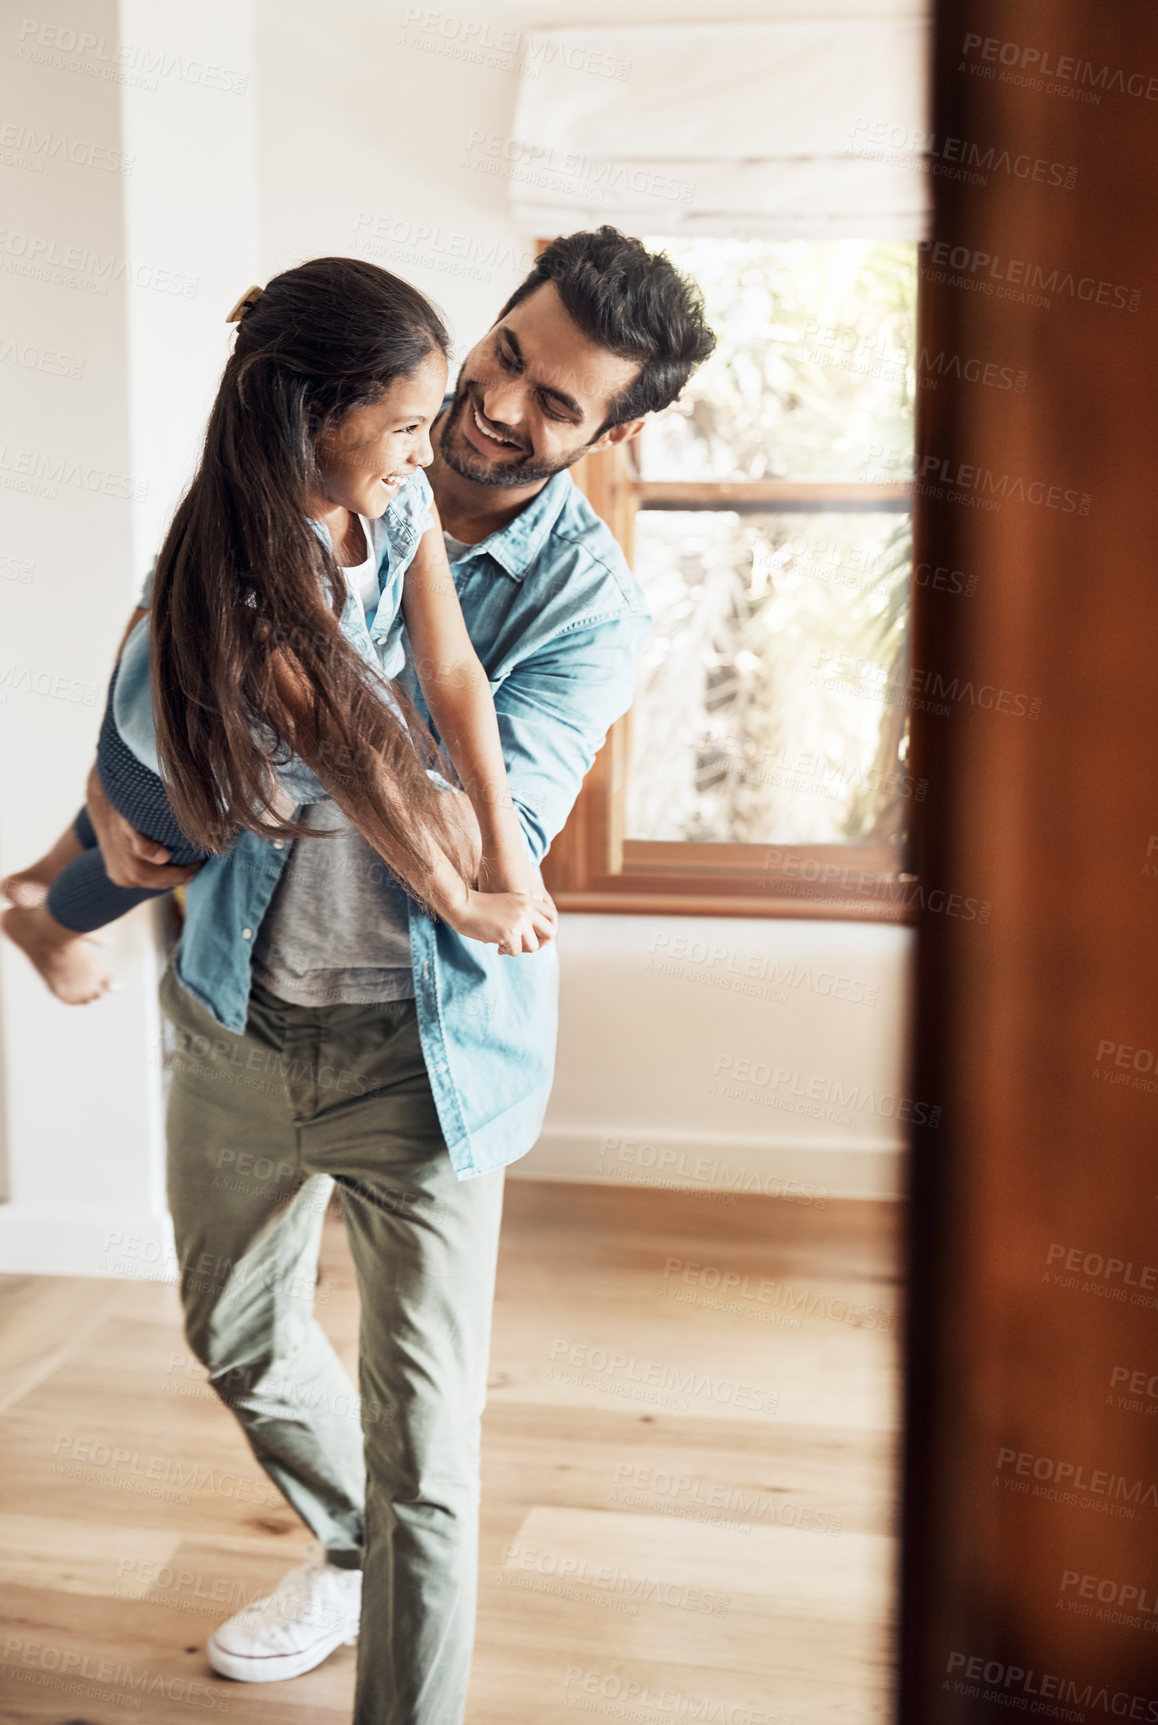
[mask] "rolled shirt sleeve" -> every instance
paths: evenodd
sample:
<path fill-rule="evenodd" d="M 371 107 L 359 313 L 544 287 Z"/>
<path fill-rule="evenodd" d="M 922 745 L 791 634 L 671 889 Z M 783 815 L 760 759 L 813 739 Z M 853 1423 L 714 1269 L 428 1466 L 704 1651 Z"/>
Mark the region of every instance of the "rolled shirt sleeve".
<path fill-rule="evenodd" d="M 559 634 L 546 647 L 524 659 L 496 689 L 494 701 L 510 788 L 533 862 L 539 864 L 571 811 L 583 782 L 611 726 L 632 704 L 637 660 L 650 628 L 650 617 L 636 613 Z"/>

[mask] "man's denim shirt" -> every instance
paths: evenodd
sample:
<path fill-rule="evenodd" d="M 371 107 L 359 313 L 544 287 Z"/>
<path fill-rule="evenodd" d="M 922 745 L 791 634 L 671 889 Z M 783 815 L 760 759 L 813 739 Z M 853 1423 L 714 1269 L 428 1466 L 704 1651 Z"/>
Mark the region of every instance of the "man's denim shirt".
<path fill-rule="evenodd" d="M 452 568 L 468 631 L 491 682 L 510 787 L 531 857 L 539 863 L 564 822 L 609 727 L 632 703 L 636 662 L 651 625 L 645 599 L 610 531 L 565 472 L 556 475 L 514 520 L 460 557 Z M 538 953 L 502 958 L 495 947 L 464 938 L 408 901 L 418 1027 L 442 1129 L 457 1176 L 464 1180 L 510 1163 L 529 1151 L 537 1139 L 553 1079 L 557 1026 L 558 959 L 554 942 Z M 187 887 L 186 921 L 175 961 L 176 978 L 227 1029 L 240 1033 L 246 1024 L 252 944 L 289 852 L 289 840 L 279 846 L 243 831 L 230 851 L 207 861 Z M 382 566 L 383 596 L 369 630 L 352 594 L 341 626 L 368 659 L 393 666 L 400 626 L 393 594 L 422 534 L 428 490 L 424 475 L 396 497 Z M 116 719 L 140 756 L 149 704 L 128 695 Z M 278 771 L 283 784 L 304 804 L 326 794 L 302 763 Z M 408 661 L 403 679 L 427 716 Z"/>

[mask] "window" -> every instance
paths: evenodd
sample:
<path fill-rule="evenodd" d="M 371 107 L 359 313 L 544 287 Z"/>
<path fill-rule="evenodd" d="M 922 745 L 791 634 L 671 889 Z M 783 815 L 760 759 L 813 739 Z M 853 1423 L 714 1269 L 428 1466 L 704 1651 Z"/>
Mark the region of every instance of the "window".
<path fill-rule="evenodd" d="M 632 713 L 614 729 L 549 860 L 549 884 L 564 908 L 904 918 L 911 877 L 902 872 L 908 810 L 923 790 L 907 771 L 906 694 L 911 485 L 906 479 L 913 438 L 916 248 L 907 242 L 648 239 L 700 282 L 718 349 L 675 404 L 632 443 L 581 462 L 575 476 L 623 546 L 656 614 Z"/>

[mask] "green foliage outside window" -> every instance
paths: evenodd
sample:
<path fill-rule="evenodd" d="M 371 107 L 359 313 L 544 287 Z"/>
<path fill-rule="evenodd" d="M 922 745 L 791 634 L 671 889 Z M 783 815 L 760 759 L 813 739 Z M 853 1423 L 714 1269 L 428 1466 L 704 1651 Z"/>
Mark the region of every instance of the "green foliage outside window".
<path fill-rule="evenodd" d="M 910 543 L 908 515 L 866 508 L 847 511 L 641 510 L 636 523 L 636 569 L 657 614 L 635 708 L 627 832 L 631 838 L 758 843 L 900 840 L 915 787 L 906 771 L 905 679 Z M 656 242 L 701 284 L 720 347 L 678 402 L 645 431 L 639 455 L 644 478 L 688 481 L 754 479 L 865 481 L 897 478 L 896 452 L 913 444 L 915 247 L 862 241 L 758 242 L 682 239 Z M 892 470 L 882 474 L 882 452 L 890 452 Z"/>

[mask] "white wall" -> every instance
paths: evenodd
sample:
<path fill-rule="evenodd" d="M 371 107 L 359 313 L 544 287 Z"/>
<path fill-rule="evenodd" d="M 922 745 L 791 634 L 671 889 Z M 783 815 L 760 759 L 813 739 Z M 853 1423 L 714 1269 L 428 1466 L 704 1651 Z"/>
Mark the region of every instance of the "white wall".
<path fill-rule="evenodd" d="M 133 593 L 133 504 L 128 493 L 146 483 L 134 469 L 127 386 L 129 286 L 101 271 L 126 259 L 124 180 L 96 151 L 122 148 L 120 93 L 114 84 L 84 74 L 95 56 L 63 56 L 53 65 L 16 56 L 38 45 L 22 34 L 21 13 L 8 11 L 0 74 L 5 120 L 67 139 L 82 159 L 41 158 L 17 145 L 18 164 L 4 167 L 3 333 L 26 357 L 3 362 L 4 553 L 32 578 L 0 582 L 3 622 L 0 678 L 0 869 L 31 861 L 75 814 L 82 797 L 114 645 Z M 149 932 L 139 924 L 119 932 L 114 946 L 124 991 L 92 1013 L 65 1008 L 49 996 L 22 957 L 4 942 L 2 974 L 9 1202 L 0 1215 L 5 1262 L 20 1262 L 32 1237 L 59 1221 L 62 1246 L 71 1244 L 71 1218 L 146 1218 L 157 1188 L 158 1140 L 149 1086 L 141 1078 L 153 1017 Z M 70 29 L 116 37 L 116 5 L 64 3 L 52 15 L 65 43 Z M 37 354 L 64 354 L 67 375 L 31 368 Z"/>
<path fill-rule="evenodd" d="M 525 269 L 530 245 L 506 219 L 507 181 L 480 169 L 472 139 L 508 130 L 520 73 L 507 31 L 555 23 L 699 18 L 704 0 L 630 0 L 620 8 L 545 0 L 452 12 L 358 0 L 198 0 L 69 0 L 33 30 L 13 11 L 0 24 L 0 113 L 67 142 L 72 159 L 0 161 L 5 214 L 0 245 L 3 537 L 0 543 L 0 870 L 30 861 L 70 819 L 81 797 L 116 639 L 191 464 L 228 341 L 224 313 L 246 286 L 312 254 L 362 254 L 406 275 L 442 305 L 464 348 L 476 338 Z M 873 1007 L 830 998 L 796 979 L 785 1001 L 715 988 L 685 954 L 683 974 L 656 969 L 655 958 L 694 932 L 687 921 L 573 916 L 562 929 L 564 1046 L 544 1143 L 519 1171 L 585 1178 L 672 1178 L 675 1155 L 731 1158 L 710 1177 L 684 1159 L 690 1182 L 729 1181 L 739 1166 L 766 1191 L 789 1179 L 832 1191 L 893 1191 L 900 1135 L 874 1104 L 855 1104 L 846 1126 L 760 1100 L 803 1083 L 883 1096 L 898 1093 L 906 933 L 854 924 L 724 921 L 699 927 L 696 938 L 788 976 L 836 970 L 876 993 Z M 109 1236 L 133 1237 L 143 1267 L 165 1249 L 154 943 L 149 913 L 139 911 L 111 932 L 121 992 L 94 1008 L 68 1009 L 49 997 L 18 952 L 0 954 L 3 1109 L 9 1203 L 0 1207 L 0 1267 L 111 1273 L 126 1257 Z M 710 1090 L 721 1058 L 795 1074 L 732 1096 Z M 72 267 L 21 274 L 34 241 L 73 254 Z M 763 0 L 733 0 L 730 18 L 758 18 L 793 9 Z M 601 1156 L 604 1139 L 655 1146 L 654 1160 L 629 1148 Z M 36 367 L 42 353 L 68 355 L 70 376 Z M 131 172 L 108 172 L 101 149 L 131 156 Z M 869 0 L 843 0 L 828 13 L 870 14 Z"/>
<path fill-rule="evenodd" d="M 903 1189 L 903 1122 L 914 1114 L 901 1059 L 911 937 L 907 929 L 848 922 L 575 915 L 564 917 L 559 937 L 563 975 L 559 1066 L 542 1140 L 514 1172 L 531 1177 L 622 1181 L 791 1195 L 808 1202 L 835 1196 L 894 1197 Z"/>
<path fill-rule="evenodd" d="M 28 27 L 25 13 L 9 10 L 3 22 L 0 113 L 48 143 L 41 169 L 0 164 L 5 216 L 0 255 L 4 342 L 69 355 L 73 377 L 3 362 L 5 527 L 0 574 L 31 566 L 31 580 L 0 579 L 0 870 L 30 862 L 73 817 L 82 799 L 114 652 L 144 574 L 191 467 L 228 339 L 223 316 L 256 271 L 256 170 L 254 90 L 249 6 L 236 0 L 123 0 L 85 0 L 53 8 L 51 25 Z M 50 996 L 21 955 L 5 941 L 0 957 L 8 1203 L 0 1208 L 0 1263 L 4 1268 L 99 1273 L 124 1261 L 124 1242 L 133 1241 L 136 1265 L 155 1263 L 169 1236 L 164 1200 L 156 949 L 150 912 L 141 909 L 108 931 L 121 991 L 91 1008 L 66 1007 Z M 21 456 L 80 475 L 30 490 L 14 490 Z M 32 238 L 44 240 L 76 265 L 20 275 Z M 25 670 L 50 694 L 19 687 Z M 219 68 L 238 69 L 226 90 Z"/>

